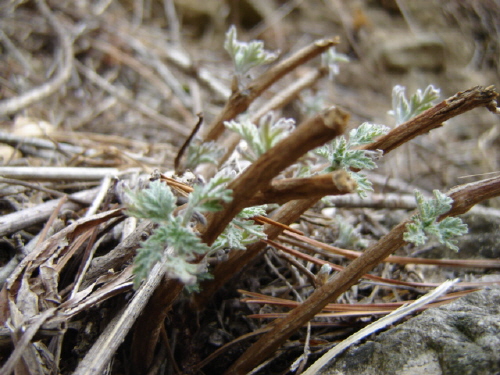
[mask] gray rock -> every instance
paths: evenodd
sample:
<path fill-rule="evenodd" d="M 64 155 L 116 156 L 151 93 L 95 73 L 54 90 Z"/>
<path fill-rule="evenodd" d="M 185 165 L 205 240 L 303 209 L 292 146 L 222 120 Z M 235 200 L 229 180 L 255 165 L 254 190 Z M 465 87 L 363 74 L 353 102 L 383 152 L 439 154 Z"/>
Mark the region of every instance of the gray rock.
<path fill-rule="evenodd" d="M 394 35 L 388 38 L 382 43 L 380 53 L 380 60 L 387 70 L 400 71 L 409 71 L 415 69 L 430 71 L 440 71 L 444 69 L 445 65 L 445 48 L 444 44 L 440 38 L 433 34 L 425 34 L 413 35 L 410 34 L 406 35 Z"/>
<path fill-rule="evenodd" d="M 331 366 L 320 373 L 326 375 L 354 374 L 359 375 L 389 375 L 393 374 L 404 375 L 417 374 L 442 375 L 480 375 L 500 374 L 500 287 L 492 287 L 468 295 L 447 305 L 430 309 L 415 317 L 379 335 L 372 341 L 352 347 L 336 359 Z"/>

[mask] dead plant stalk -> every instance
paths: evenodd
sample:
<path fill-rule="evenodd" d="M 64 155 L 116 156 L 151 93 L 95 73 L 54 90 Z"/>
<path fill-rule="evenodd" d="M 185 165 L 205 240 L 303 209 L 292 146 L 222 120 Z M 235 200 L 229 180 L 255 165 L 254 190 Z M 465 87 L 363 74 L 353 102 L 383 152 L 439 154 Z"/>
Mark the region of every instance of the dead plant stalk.
<path fill-rule="evenodd" d="M 371 270 L 396 250 L 405 244 L 402 236 L 406 230 L 406 224 L 411 220 L 405 220 L 394 228 L 374 245 L 368 249 L 358 258 L 324 285 L 316 290 L 306 301 L 289 313 L 287 317 L 271 323 L 272 329 L 264 335 L 244 353 L 225 374 L 246 374 L 277 350 L 294 332 L 305 324 L 324 308 L 327 304 L 335 300 L 344 292 L 358 281 L 363 275 Z M 440 220 L 446 217 L 458 215 L 466 212 L 473 206 L 485 200 L 500 195 L 500 177 L 458 187 L 452 191 L 449 195 L 454 201 L 452 208 L 449 213 L 442 216 Z"/>
<path fill-rule="evenodd" d="M 233 200 L 224 206 L 222 210 L 208 217 L 206 226 L 202 235 L 203 241 L 210 245 L 221 233 L 235 215 L 248 205 L 249 200 L 260 190 L 268 186 L 273 178 L 307 152 L 329 141 L 343 133 L 349 117 L 347 113 L 335 107 L 332 107 L 302 124 L 286 138 L 262 156 L 227 187 L 233 191 Z M 153 353 L 160 330 L 161 325 L 172 303 L 177 297 L 182 288 L 178 282 L 170 281 L 164 281 L 149 301 L 145 313 L 140 316 L 136 325 L 132 351 L 140 361 L 133 361 L 137 366 L 147 368 L 149 362 L 144 362 L 144 357 L 151 361 L 152 357 L 147 353 Z M 147 343 L 142 337 L 144 332 L 151 332 Z"/>
<path fill-rule="evenodd" d="M 304 48 L 270 69 L 265 74 L 260 76 L 248 85 L 245 90 L 234 92 L 217 118 L 210 124 L 209 129 L 205 137 L 205 141 L 216 140 L 221 136 L 224 130 L 224 122 L 233 119 L 239 114 L 245 111 L 255 99 L 261 95 L 265 90 L 284 76 L 313 58 L 319 55 L 340 42 L 340 38 L 336 37 L 335 38 L 316 41 L 310 45 Z"/>
<path fill-rule="evenodd" d="M 233 191 L 233 200 L 220 211 L 208 217 L 208 224 L 202 236 L 204 242 L 211 245 L 235 215 L 248 206 L 248 202 L 258 191 L 267 187 L 273 178 L 307 152 L 335 138 L 343 133 L 349 117 L 347 113 L 335 107 L 331 107 L 323 112 L 302 124 L 284 140 L 271 149 L 248 168 L 235 180 L 227 187 Z"/>
<path fill-rule="evenodd" d="M 365 149 L 375 150 L 380 149 L 386 154 L 416 136 L 428 132 L 433 129 L 441 126 L 443 122 L 453 117 L 477 107 L 486 106 L 491 110 L 496 107 L 495 99 L 498 95 L 492 86 L 486 88 L 478 86 L 456 94 L 394 129 L 385 136 L 379 138 L 373 143 L 366 145 Z M 264 248 L 265 244 L 261 242 L 250 245 L 245 252 L 238 252 L 232 253 L 227 261 L 218 265 L 214 271 L 214 279 L 202 283 L 202 292 L 195 297 L 195 304 L 198 308 L 202 308 L 216 290 L 237 273 Z M 321 199 L 322 195 L 311 192 L 308 198 L 289 202 L 283 206 L 273 218 L 276 221 L 288 224 L 299 218 L 301 214 Z M 252 199 L 256 199 L 273 191 L 277 185 L 286 186 L 285 182 L 276 181 L 264 190 L 257 193 Z M 275 239 L 282 231 L 276 228 L 265 228 L 269 239 Z M 288 215 L 288 211 L 295 213 Z"/>

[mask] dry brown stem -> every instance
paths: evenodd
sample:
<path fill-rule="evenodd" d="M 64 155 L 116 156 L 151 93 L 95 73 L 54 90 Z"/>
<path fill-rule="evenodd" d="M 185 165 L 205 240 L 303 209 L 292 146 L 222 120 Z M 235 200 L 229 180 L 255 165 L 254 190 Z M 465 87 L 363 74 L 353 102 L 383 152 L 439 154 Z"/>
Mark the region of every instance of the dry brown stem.
<path fill-rule="evenodd" d="M 314 85 L 317 81 L 327 74 L 328 70 L 325 68 L 320 68 L 320 69 L 309 72 L 298 80 L 294 82 L 275 95 L 250 117 L 250 121 L 255 124 L 258 124 L 260 119 L 269 112 L 285 106 L 298 96 L 303 90 Z M 223 146 L 227 151 L 218 164 L 221 165 L 230 157 L 241 139 L 240 134 L 234 133 L 223 140 Z"/>
<path fill-rule="evenodd" d="M 338 195 L 347 194 L 353 192 L 356 187 L 355 182 L 351 178 L 347 172 L 343 170 L 333 172 L 308 178 L 295 178 L 275 180 L 267 187 L 258 192 L 248 203 L 248 206 L 253 206 L 274 203 L 283 204 L 291 200 L 295 200 L 318 197 L 320 198 L 329 195 Z"/>
<path fill-rule="evenodd" d="M 265 248 L 266 244 L 262 242 L 257 242 L 247 246 L 246 251 L 235 251 L 231 252 L 228 260 L 217 265 L 213 272 L 213 279 L 206 281 L 201 284 L 201 292 L 194 296 L 194 304 L 198 310 L 205 307 L 207 303 L 216 291 L 230 279 L 240 271 Z M 311 198 L 299 200 L 291 201 L 279 208 L 272 218 L 275 221 L 288 225 L 298 220 L 303 213 L 317 202 L 321 198 Z M 267 224 L 264 227 L 264 232 L 269 239 L 273 239 L 280 235 L 283 229 L 273 225 Z"/>
<path fill-rule="evenodd" d="M 425 133 L 441 125 L 443 121 L 469 110 L 479 106 L 491 106 L 491 102 L 498 96 L 492 87 L 485 88 L 475 87 L 455 95 L 393 130 L 389 134 L 366 146 L 365 149 L 381 149 L 386 153 L 417 136 Z M 196 297 L 196 304 L 198 308 L 202 307 L 204 302 L 208 301 L 209 296 L 240 270 L 246 264 L 258 254 L 264 247 L 260 242 L 248 247 L 245 253 L 234 252 L 227 262 L 218 265 L 214 272 L 214 279 L 203 284 L 203 292 Z M 258 192 L 253 198 L 253 204 L 264 203 L 266 199 L 280 201 L 280 199 L 287 200 L 279 193 L 299 194 L 300 190 L 286 189 L 296 183 L 295 188 L 301 186 L 304 192 L 308 190 L 307 184 L 301 185 L 306 180 L 285 181 L 274 181 L 268 188 Z M 328 183 L 321 185 L 321 189 L 327 189 Z M 315 194 L 312 189 L 308 192 L 311 197 Z M 311 199 L 311 206 L 318 200 Z M 324 178 L 319 175 L 317 182 Z M 279 219 L 275 218 L 276 221 L 283 222 Z"/>
<path fill-rule="evenodd" d="M 306 89 L 313 86 L 322 78 L 328 74 L 328 69 L 324 67 L 318 67 L 320 68 L 308 72 L 298 79 L 286 87 L 281 91 L 277 93 L 251 116 L 251 121 L 255 123 L 268 112 L 282 108 L 296 98 L 302 92 Z"/>
<path fill-rule="evenodd" d="M 499 196 L 498 195 L 498 188 L 500 181 L 500 176 L 492 178 L 458 186 L 455 188 L 451 189 L 448 195 L 455 201 L 451 210 L 447 214 L 442 216 L 440 220 L 447 216 L 454 216 L 463 214 L 470 210 L 473 206 L 479 202 Z"/>
<path fill-rule="evenodd" d="M 272 355 L 294 332 L 305 324 L 324 308 L 328 303 L 333 301 L 354 284 L 366 273 L 370 271 L 385 258 L 404 245 L 403 235 L 406 230 L 406 226 L 410 220 L 405 220 L 394 228 L 374 245 L 366 250 L 363 255 L 353 261 L 350 265 L 313 293 L 306 301 L 296 308 L 285 318 L 275 321 L 272 325 L 272 330 L 266 333 L 241 356 L 225 374 L 246 374 L 265 359 Z M 500 176 L 470 185 L 461 186 L 452 190 L 450 197 L 454 200 L 451 211 L 444 215 L 440 219 L 465 212 L 476 204 L 486 199 L 500 195 Z"/>
<path fill-rule="evenodd" d="M 163 278 L 145 307 L 143 314 L 138 317 L 134 330 L 131 347 L 132 359 L 132 363 L 135 373 L 144 373 L 149 368 L 153 361 L 156 347 L 161 330 L 172 303 L 185 286 L 177 280 Z M 147 331 L 147 335 L 143 334 Z"/>
<path fill-rule="evenodd" d="M 262 184 L 265 188 L 260 192 L 256 186 L 257 193 L 249 200 L 246 207 L 273 201 L 284 203 L 288 202 L 276 212 L 272 218 L 273 220 L 287 225 L 293 223 L 309 208 L 325 195 L 330 194 L 346 194 L 354 190 L 354 185 L 345 170 L 305 179 L 286 179 L 273 181 L 270 185 Z M 212 295 L 225 283 L 235 275 L 249 262 L 258 255 L 265 246 L 261 241 L 248 246 L 244 252 L 234 250 L 227 261 L 220 264 L 214 269 L 214 279 L 202 283 L 202 291 L 194 299 L 194 304 L 198 309 L 203 308 Z M 266 224 L 264 228 L 267 238 L 272 239 L 276 238 L 284 230 L 273 225 Z M 344 115 L 338 119 L 340 128 L 347 126 L 348 117 Z M 298 128 L 305 129 L 305 123 Z M 291 157 L 296 159 L 298 154 Z M 260 173 L 258 168 L 255 173 Z"/>
<path fill-rule="evenodd" d="M 477 86 L 454 95 L 408 121 L 395 128 L 387 134 L 379 138 L 374 142 L 362 147 L 362 149 L 371 150 L 381 149 L 386 154 L 412 139 L 420 135 L 427 133 L 433 129 L 442 126 L 443 122 L 478 107 L 486 107 L 491 111 L 492 107 L 496 108 L 496 99 L 498 95 L 493 86 L 485 87 Z"/>
<path fill-rule="evenodd" d="M 279 174 L 282 170 L 291 165 L 306 152 L 319 146 L 343 133 L 349 117 L 347 113 L 335 107 L 331 107 L 327 110 L 305 122 L 287 137 L 263 155 L 227 187 L 233 191 L 233 200 L 220 211 L 209 217 L 205 231 L 202 236 L 204 243 L 211 244 L 216 239 L 235 215 L 248 206 L 247 202 L 258 191 L 269 184 L 272 178 Z M 134 351 L 146 356 L 147 350 L 152 352 L 159 334 L 159 329 L 171 305 L 181 290 L 179 284 L 165 281 L 157 290 L 149 302 L 144 314 L 144 318 L 141 318 L 136 327 Z M 147 343 L 138 337 L 146 330 L 153 333 Z M 142 369 L 144 365 L 137 359 L 134 363 Z"/>
<path fill-rule="evenodd" d="M 286 138 L 263 155 L 227 187 L 233 191 L 233 200 L 220 211 L 208 217 L 207 226 L 202 236 L 204 242 L 210 245 L 220 234 L 235 215 L 248 206 L 247 202 L 260 190 L 264 189 L 280 172 L 295 162 L 300 157 L 308 151 L 313 149 L 342 134 L 346 126 L 349 116 L 345 111 L 332 107 L 302 124 Z"/>
<path fill-rule="evenodd" d="M 340 40 L 337 36 L 336 38 L 319 40 L 307 46 L 285 60 L 272 67 L 264 74 L 258 77 L 243 90 L 237 92 L 232 95 L 221 112 L 217 117 L 210 125 L 207 132 L 204 141 L 209 141 L 218 139 L 224 130 L 224 122 L 233 119 L 239 114 L 245 111 L 253 101 L 263 93 L 269 87 L 297 67 L 324 52 L 329 48 L 338 44 Z"/>

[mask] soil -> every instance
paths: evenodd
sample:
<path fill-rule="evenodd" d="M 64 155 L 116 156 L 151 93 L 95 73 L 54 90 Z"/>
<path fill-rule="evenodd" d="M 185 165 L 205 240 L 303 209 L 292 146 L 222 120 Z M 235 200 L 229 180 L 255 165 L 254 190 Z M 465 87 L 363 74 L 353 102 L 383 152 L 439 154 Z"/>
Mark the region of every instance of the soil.
<path fill-rule="evenodd" d="M 239 40 L 262 39 L 267 50 L 279 50 L 281 60 L 316 40 L 340 35 L 337 51 L 349 57 L 350 62 L 339 64 L 339 74 L 322 80 L 277 111 L 277 115 L 295 119 L 298 125 L 308 116 L 304 108 L 313 101 L 317 109 L 337 105 L 350 112 L 350 129 L 366 121 L 395 127 L 390 115 L 392 87 L 403 84 L 408 95 L 431 84 L 441 89 L 441 100 L 472 87 L 497 85 L 500 75 L 500 0 L 349 1 L 325 0 L 163 1 L 71 1 L 39 0 L 11 2 L 0 5 L 0 155 L 4 167 L 38 167 L 116 168 L 115 173 L 127 170 L 126 185 L 136 185 L 140 174 L 173 171 L 175 157 L 198 120 L 196 114 L 203 113 L 204 121 L 199 137 L 223 109 L 232 89 L 234 68 L 223 46 L 225 34 L 231 23 L 237 26 Z M 235 343 L 200 369 L 199 363 L 224 345 L 269 323 L 261 314 L 289 312 L 290 308 L 242 301 L 245 291 L 293 300 L 307 297 L 313 289 L 305 274 L 269 248 L 213 296 L 200 313 L 191 309 L 192 295 L 183 294 L 168 313 L 149 373 L 222 374 L 247 349 L 255 337 Z M 60 196 L 36 189 L 41 186 L 69 195 L 102 185 L 100 179 L 87 180 L 76 175 L 59 179 L 23 177 L 33 184 L 25 187 L 2 178 L 0 214 L 12 222 L 14 212 L 28 212 L 32 223 L 2 232 L 1 250 L 2 277 L 0 359 L 4 366 L 21 336 L 15 328 L 44 312 L 65 302 L 87 253 L 83 250 L 58 268 L 55 264 L 39 270 L 18 262 L 39 246 L 37 235 L 48 240 L 43 248 L 55 255 L 67 236 L 56 237 L 64 230 L 73 240 L 93 224 L 89 221 L 77 226 L 86 211 L 72 201 L 56 217 L 37 220 L 31 209 Z M 450 120 L 440 128 L 397 149 L 370 175 L 385 182 L 375 184 L 375 193 L 411 194 L 413 189 L 446 191 L 456 185 L 475 181 L 500 170 L 498 117 L 482 107 Z M 55 328 L 46 328 L 34 338 L 16 371 L 36 368 L 39 373 L 72 373 L 111 321 L 125 308 L 135 293 L 130 287 L 119 289 L 120 274 L 111 268 L 79 289 L 93 293 L 106 284 L 103 301 L 93 301 Z M 350 224 L 355 236 L 341 246 L 359 250 L 373 243 L 409 214 L 407 209 L 334 208 L 323 200 L 292 225 L 309 237 L 328 244 L 337 244 L 342 222 Z M 466 217 L 473 231 L 462 241 L 464 252 L 450 253 L 434 243 L 424 248 L 404 247 L 398 255 L 435 258 L 498 259 L 498 198 L 483 203 L 490 214 Z M 496 269 L 482 269 L 380 264 L 375 274 L 399 280 L 438 283 L 455 276 L 469 281 L 498 280 Z M 310 363 L 331 345 L 376 318 L 369 314 L 360 318 L 347 315 L 336 318 L 317 318 L 312 326 Z M 412 299 L 425 292 L 425 288 L 384 286 L 364 281 L 341 296 L 339 303 L 389 302 Z M 257 374 L 284 374 L 304 351 L 305 329 L 293 335 L 277 356 Z M 247 111 L 253 113 L 303 76 L 319 68 L 319 57 L 299 67 L 262 94 Z M 120 218 L 109 216 L 94 257 L 104 256 L 122 242 L 127 230 Z M 132 374 L 133 339 L 130 333 L 109 361 L 106 374 Z M 45 85 L 46 92 L 38 91 L 36 98 L 11 110 L 5 108 L 8 100 Z M 99 212 L 124 207 L 117 192 L 101 203 Z M 266 72 L 267 66 L 253 69 L 243 84 Z M 52 286 L 32 284 L 38 278 L 55 282 Z M 21 302 L 16 293 L 44 302 Z M 17 270 L 19 280 L 10 284 L 6 277 Z M 27 142 L 33 139 L 49 141 L 50 146 Z M 318 268 L 304 261 L 303 266 L 314 273 Z M 18 317 L 11 316 L 15 305 L 20 305 Z M 168 11 L 165 4 L 174 4 L 175 14 Z M 91 239 L 80 237 L 82 249 Z M 338 258 L 338 264 L 346 265 L 350 261 Z M 31 291 L 21 289 L 30 281 Z M 390 183 L 406 188 L 392 189 Z M 118 182 L 109 191 L 121 188 Z"/>

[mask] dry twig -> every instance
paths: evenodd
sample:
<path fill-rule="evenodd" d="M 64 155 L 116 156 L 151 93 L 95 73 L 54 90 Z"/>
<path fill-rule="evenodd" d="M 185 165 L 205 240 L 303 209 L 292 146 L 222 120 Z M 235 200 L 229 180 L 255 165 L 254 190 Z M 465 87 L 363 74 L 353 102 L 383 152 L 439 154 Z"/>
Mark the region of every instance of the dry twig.
<path fill-rule="evenodd" d="M 34 207 L 28 208 L 24 210 L 5 215 L 0 218 L 0 235 L 10 234 L 31 226 L 42 223 L 47 220 L 59 203 L 60 199 L 57 199 L 46 202 Z M 92 189 L 90 190 L 82 191 L 71 195 L 72 199 L 81 202 L 87 201 L 90 205 L 97 192 L 97 189 Z M 64 204 L 60 209 L 67 210 L 78 210 L 82 205 L 70 201 Z"/>
<path fill-rule="evenodd" d="M 227 187 L 233 191 L 233 200 L 220 211 L 210 216 L 202 237 L 207 244 L 212 244 L 226 226 L 239 211 L 248 205 L 248 201 L 260 190 L 265 189 L 274 177 L 287 167 L 291 165 L 300 157 L 307 152 L 329 141 L 343 133 L 349 117 L 347 113 L 335 107 L 332 107 L 302 124 L 286 138 L 263 155 Z"/>
<path fill-rule="evenodd" d="M 248 200 L 257 192 L 268 185 L 272 179 L 306 152 L 319 146 L 343 133 L 349 117 L 345 112 L 337 108 L 332 107 L 301 125 L 286 138 L 266 153 L 229 185 L 228 188 L 233 189 L 233 200 L 220 211 L 208 218 L 208 223 L 201 238 L 210 245 L 224 229 L 231 219 L 242 209 L 247 206 Z M 140 334 L 145 331 L 150 332 L 159 332 L 158 324 L 162 324 L 163 320 L 180 290 L 178 282 L 166 283 L 160 286 L 151 299 L 147 309 L 147 317 L 139 321 L 136 327 L 136 332 Z M 156 344 L 155 335 L 151 335 L 153 339 L 149 341 L 149 345 L 145 346 L 142 339 L 139 344 L 134 345 L 134 352 L 146 354 L 152 351 Z"/>
<path fill-rule="evenodd" d="M 331 47 L 339 43 L 339 38 L 332 39 L 326 39 L 317 41 L 299 51 L 287 59 L 274 66 L 262 75 L 249 84 L 246 89 L 232 94 L 232 95 L 221 112 L 217 117 L 210 125 L 204 140 L 209 141 L 218 139 L 224 130 L 224 122 L 232 119 L 247 109 L 252 102 L 274 83 L 297 67 L 324 52 Z"/>
<path fill-rule="evenodd" d="M 322 310 L 327 303 L 334 300 L 358 281 L 360 277 L 368 272 L 400 247 L 404 245 L 403 234 L 406 230 L 407 220 L 394 227 L 390 233 L 380 239 L 377 243 L 366 250 L 363 255 L 353 261 L 350 265 L 313 293 L 305 302 L 295 309 L 285 318 L 272 323 L 272 329 L 264 335 L 254 344 L 232 365 L 226 374 L 245 374 L 256 366 L 264 359 L 268 357 L 299 328 L 309 321 L 312 317 Z M 467 185 L 455 188 L 449 195 L 454 201 L 450 212 L 444 215 L 440 219 L 465 212 L 476 204 L 484 200 L 500 195 L 500 177 L 475 183 L 471 186 Z"/>
<path fill-rule="evenodd" d="M 58 73 L 55 77 L 40 86 L 29 91 L 19 96 L 1 101 L 0 102 L 0 115 L 6 115 L 14 113 L 33 104 L 34 103 L 51 95 L 59 89 L 70 77 L 73 67 L 73 48 L 71 35 L 52 12 L 44 0 L 35 0 L 40 11 L 47 19 L 56 32 L 60 42 L 63 56 Z"/>
<path fill-rule="evenodd" d="M 493 86 L 485 87 L 477 86 L 465 91 L 460 92 L 436 105 L 424 112 L 395 128 L 387 134 L 379 138 L 374 142 L 361 148 L 368 150 L 374 150 L 381 149 L 386 154 L 417 136 L 425 134 L 434 129 L 441 126 L 445 121 L 478 107 L 487 107 L 491 112 L 496 112 L 497 108 L 496 99 L 498 95 Z"/>

